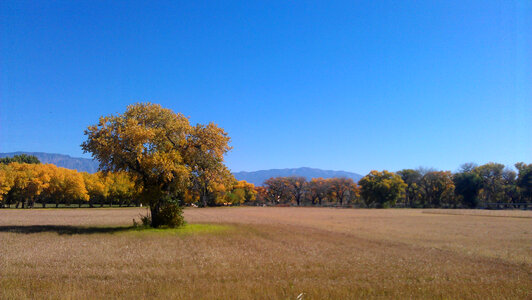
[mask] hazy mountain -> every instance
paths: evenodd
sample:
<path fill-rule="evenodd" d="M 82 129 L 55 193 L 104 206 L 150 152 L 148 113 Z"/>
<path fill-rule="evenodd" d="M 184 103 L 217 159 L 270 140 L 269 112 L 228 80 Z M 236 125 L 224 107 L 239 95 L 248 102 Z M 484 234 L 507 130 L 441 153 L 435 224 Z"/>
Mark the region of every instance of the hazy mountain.
<path fill-rule="evenodd" d="M 15 155 L 25 154 L 30 155 L 34 155 L 39 159 L 41 163 L 50 163 L 63 168 L 74 169 L 78 171 L 83 172 L 95 173 L 98 169 L 99 163 L 95 160 L 83 158 L 72 157 L 68 155 L 51 153 L 35 152 L 13 152 L 11 153 L 0 153 L 0 158 L 5 157 L 11 157 Z"/>
<path fill-rule="evenodd" d="M 302 176 L 308 179 L 321 177 L 325 178 L 344 177 L 351 178 L 356 182 L 362 178 L 363 176 L 359 174 L 350 172 L 342 171 L 323 170 L 314 168 L 303 167 L 301 168 L 273 169 L 269 170 L 262 170 L 250 172 L 245 172 L 245 171 L 233 173 L 236 179 L 241 180 L 245 180 L 256 185 L 262 185 L 264 181 L 272 177 Z M 64 168 L 73 169 L 83 172 L 95 173 L 98 169 L 98 162 L 91 159 L 72 157 L 68 155 L 52 153 L 36 152 L 13 152 L 11 153 L 0 153 L 0 158 L 23 154 L 32 155 L 36 156 L 42 163 L 50 163 Z"/>
<path fill-rule="evenodd" d="M 251 172 L 245 172 L 245 171 L 233 173 L 236 179 L 240 180 L 244 180 L 248 182 L 252 183 L 256 185 L 262 185 L 264 181 L 272 177 L 276 177 L 283 176 L 281 177 L 294 176 L 301 176 L 307 178 L 308 181 L 312 178 L 320 178 L 318 177 L 327 178 L 342 177 L 351 178 L 357 183 L 363 176 L 359 174 L 350 172 L 342 171 L 323 170 L 314 168 L 303 167 L 301 168 L 273 169 L 269 170 L 262 170 Z"/>

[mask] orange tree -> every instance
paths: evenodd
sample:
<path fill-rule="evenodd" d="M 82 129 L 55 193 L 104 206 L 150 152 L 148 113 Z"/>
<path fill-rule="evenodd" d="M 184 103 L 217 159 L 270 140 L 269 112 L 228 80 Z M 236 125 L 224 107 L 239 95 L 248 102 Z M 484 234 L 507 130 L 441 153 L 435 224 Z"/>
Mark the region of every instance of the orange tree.
<path fill-rule="evenodd" d="M 348 195 L 353 201 L 358 194 L 358 188 L 356 183 L 350 178 L 332 178 L 328 180 L 329 182 L 329 195 L 331 199 L 333 199 L 342 206 L 344 200 Z"/>

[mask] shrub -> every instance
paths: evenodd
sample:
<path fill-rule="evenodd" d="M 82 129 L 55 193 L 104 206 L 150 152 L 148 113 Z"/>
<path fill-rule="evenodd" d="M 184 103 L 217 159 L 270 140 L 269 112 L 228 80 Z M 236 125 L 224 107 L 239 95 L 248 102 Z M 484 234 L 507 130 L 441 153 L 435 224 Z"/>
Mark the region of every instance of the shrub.
<path fill-rule="evenodd" d="M 166 203 L 162 207 L 158 216 L 159 220 L 158 224 L 172 228 L 179 227 L 185 224 L 182 207 L 175 203 Z M 144 224 L 144 219 L 143 222 Z"/>

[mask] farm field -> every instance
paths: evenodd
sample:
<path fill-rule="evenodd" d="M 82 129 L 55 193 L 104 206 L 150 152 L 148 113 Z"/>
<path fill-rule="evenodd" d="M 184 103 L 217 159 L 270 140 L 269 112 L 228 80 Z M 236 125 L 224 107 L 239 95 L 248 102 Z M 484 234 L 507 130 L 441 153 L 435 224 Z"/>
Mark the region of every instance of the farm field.
<path fill-rule="evenodd" d="M 182 229 L 156 230 L 137 230 L 130 228 L 133 219 L 146 211 L 141 208 L 0 210 L 0 299 L 64 299 L 108 298 L 249 299 L 296 299 L 301 293 L 303 299 L 399 298 L 530 299 L 532 289 L 532 211 L 440 210 L 392 209 L 381 210 L 316 208 L 227 207 L 221 208 L 185 209 L 185 215 L 188 225 Z"/>

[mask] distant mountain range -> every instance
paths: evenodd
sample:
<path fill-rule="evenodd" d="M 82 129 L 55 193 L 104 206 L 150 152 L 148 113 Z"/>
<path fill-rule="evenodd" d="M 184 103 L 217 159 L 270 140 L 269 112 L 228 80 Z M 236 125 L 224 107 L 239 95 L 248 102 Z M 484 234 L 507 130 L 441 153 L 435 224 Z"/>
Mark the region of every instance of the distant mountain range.
<path fill-rule="evenodd" d="M 91 159 L 72 157 L 68 155 L 51 153 L 37 152 L 13 152 L 11 153 L 0 153 L 0 158 L 7 157 L 11 157 L 15 155 L 25 154 L 29 155 L 33 155 L 37 157 L 41 163 L 50 163 L 63 168 L 74 169 L 78 171 L 83 172 L 93 173 L 97 172 L 99 164 L 97 161 Z"/>
<path fill-rule="evenodd" d="M 270 178 L 275 177 L 281 177 L 299 176 L 304 177 L 308 180 L 321 177 L 324 178 L 329 178 L 342 177 L 351 178 L 357 183 L 363 176 L 359 174 L 350 172 L 342 171 L 337 171 L 317 169 L 315 168 L 302 167 L 300 168 L 274 169 L 268 170 L 263 170 L 251 172 L 234 172 L 233 174 L 237 180 L 244 180 L 248 182 L 252 183 L 256 185 L 262 185 L 264 181 Z"/>
<path fill-rule="evenodd" d="M 264 181 L 272 177 L 280 177 L 299 176 L 304 177 L 308 180 L 321 177 L 324 178 L 329 178 L 342 177 L 351 178 L 357 183 L 363 176 L 359 174 L 350 172 L 342 171 L 323 170 L 314 168 L 303 167 L 301 168 L 273 169 L 269 170 L 262 170 L 250 172 L 233 172 L 234 175 L 237 180 L 245 180 L 256 185 L 262 185 Z M 72 157 L 68 155 L 51 153 L 37 152 L 13 152 L 11 153 L 0 153 L 0 158 L 23 154 L 32 155 L 36 156 L 42 163 L 50 163 L 64 168 L 73 169 L 82 172 L 86 172 L 93 173 L 97 172 L 99 164 L 97 161 L 91 159 Z"/>

